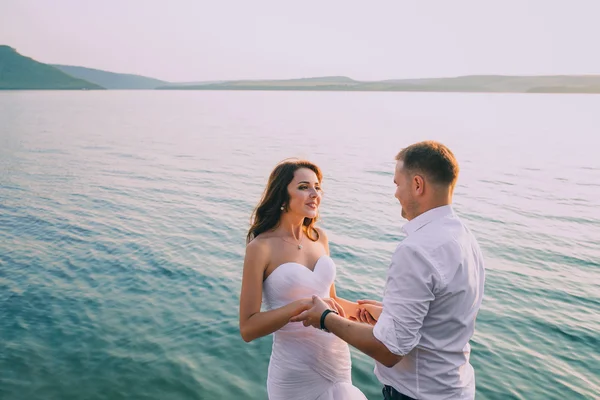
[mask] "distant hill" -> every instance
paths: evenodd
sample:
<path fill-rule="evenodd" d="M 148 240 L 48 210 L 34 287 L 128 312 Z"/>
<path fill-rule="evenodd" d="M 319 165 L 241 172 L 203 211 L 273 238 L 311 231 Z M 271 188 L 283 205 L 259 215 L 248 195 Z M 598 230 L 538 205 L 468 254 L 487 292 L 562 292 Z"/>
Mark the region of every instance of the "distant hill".
<path fill-rule="evenodd" d="M 170 85 L 156 88 L 162 90 L 282 90 L 305 91 L 410 91 L 433 92 L 482 92 L 527 93 L 600 93 L 600 75 L 560 76 L 516 76 L 475 75 L 462 77 L 446 78 L 416 79 L 373 81 L 357 81 L 347 77 L 330 77 L 277 80 L 252 80 L 228 81 L 198 85 Z"/>
<path fill-rule="evenodd" d="M 190 82 L 170 82 L 138 75 L 117 73 L 75 66 L 43 64 L 19 54 L 12 47 L 0 45 L 0 89 L 114 89 L 137 90 L 143 89 L 176 90 L 258 90 L 273 91 L 277 90 L 296 91 L 370 91 L 419 92 L 482 92 L 505 93 L 600 93 L 600 75 L 515 76 L 491 75 L 476 75 L 446 78 L 410 79 L 400 79 L 376 81 L 359 81 L 343 76 L 336 76 L 275 80 L 246 80 Z"/>
<path fill-rule="evenodd" d="M 90 89 L 103 89 L 102 87 L 93 83 L 80 79 L 75 78 L 52 66 L 38 62 L 30 58 L 20 55 L 14 48 L 0 44 L 0 90 L 47 90 Z"/>
<path fill-rule="evenodd" d="M 200 84 L 192 84 L 188 85 L 180 84 L 172 84 L 156 88 L 162 90 L 325 90 L 332 88 L 331 90 L 344 90 L 344 88 L 354 87 L 361 83 L 350 78 L 341 76 L 334 76 L 332 77 L 323 77 L 305 78 L 281 80 L 240 80 L 234 81 L 208 82 Z"/>
<path fill-rule="evenodd" d="M 154 89 L 160 86 L 170 85 L 170 83 L 165 81 L 138 75 L 117 73 L 82 67 L 53 64 L 53 66 L 70 75 L 77 78 L 92 82 L 107 89 Z"/>
<path fill-rule="evenodd" d="M 196 82 L 171 82 L 166 85 L 167 86 L 171 87 L 171 86 L 175 87 L 184 86 L 195 86 L 199 85 L 216 84 L 226 82 L 224 81 L 198 81 Z M 156 89 L 161 88 L 160 86 Z"/>
<path fill-rule="evenodd" d="M 478 92 L 535 93 L 545 92 L 550 93 L 600 93 L 600 75 L 567 75 L 545 76 L 514 76 L 492 75 L 474 75 L 461 77 L 405 80 L 391 80 L 368 84 L 369 89 L 383 84 L 386 89 L 397 90 L 420 91 Z"/>

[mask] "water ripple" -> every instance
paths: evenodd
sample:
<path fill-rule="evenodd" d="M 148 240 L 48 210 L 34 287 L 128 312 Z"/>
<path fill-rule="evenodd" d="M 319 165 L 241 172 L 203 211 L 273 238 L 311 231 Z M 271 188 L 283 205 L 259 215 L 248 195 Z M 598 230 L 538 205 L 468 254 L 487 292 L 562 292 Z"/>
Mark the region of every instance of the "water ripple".
<path fill-rule="evenodd" d="M 328 231 L 331 254 L 338 266 L 337 293 L 350 298 L 381 298 L 391 254 L 404 236 L 392 180 L 395 154 L 404 144 L 432 136 L 449 143 L 462 160 L 454 207 L 481 241 L 487 264 L 486 294 L 473 340 L 471 359 L 477 375 L 477 399 L 595 398 L 600 391 L 599 366 L 600 252 L 597 145 L 579 146 L 584 141 L 596 140 L 598 100 L 570 98 L 580 110 L 589 110 L 589 132 L 582 126 L 565 133 L 559 127 L 572 126 L 563 102 L 554 97 L 485 96 L 428 96 L 267 93 L 79 93 L 35 92 L 0 95 L 0 110 L 22 108 L 22 116 L 9 116 L 9 130 L 2 130 L 0 196 L 0 399 L 185 399 L 266 398 L 265 381 L 272 342 L 269 337 L 245 344 L 236 327 L 245 238 L 250 215 L 274 164 L 291 155 L 315 160 L 325 172 L 321 225 Z M 373 374 L 370 358 L 352 349 L 354 382 L 372 399 L 380 398 L 380 386 Z M 464 121 L 481 139 L 444 129 L 428 121 Z M 510 124 L 476 118 L 501 108 Z M 558 111 L 536 115 L 537 101 Z M 550 129 L 554 142 L 536 138 L 545 129 Z M 354 110 L 373 109 L 367 118 Z M 426 115 L 414 126 L 414 115 Z"/>

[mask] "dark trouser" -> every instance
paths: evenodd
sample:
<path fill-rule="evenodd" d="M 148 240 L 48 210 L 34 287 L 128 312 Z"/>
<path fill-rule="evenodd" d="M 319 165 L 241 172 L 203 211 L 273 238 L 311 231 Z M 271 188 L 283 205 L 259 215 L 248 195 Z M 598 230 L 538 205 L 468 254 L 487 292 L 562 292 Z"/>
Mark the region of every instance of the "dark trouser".
<path fill-rule="evenodd" d="M 403 394 L 394 389 L 393 387 L 385 385 L 382 391 L 384 398 L 384 400 L 417 400 L 413 398 Z"/>

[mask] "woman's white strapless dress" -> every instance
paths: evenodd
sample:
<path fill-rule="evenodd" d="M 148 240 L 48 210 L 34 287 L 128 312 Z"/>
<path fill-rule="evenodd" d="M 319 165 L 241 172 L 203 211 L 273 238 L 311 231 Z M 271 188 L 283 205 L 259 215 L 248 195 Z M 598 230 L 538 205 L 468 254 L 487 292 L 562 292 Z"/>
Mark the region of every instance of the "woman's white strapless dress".
<path fill-rule="evenodd" d="M 273 334 L 273 345 L 268 372 L 267 387 L 269 400 L 367 400 L 362 392 L 351 384 L 351 360 L 349 346 L 335 335 L 310 327 L 304 327 L 302 323 L 289 323 Z M 329 291 L 336 274 L 336 265 L 330 257 L 322 256 L 317 262 L 313 271 L 302 265 L 294 262 L 285 263 L 276 268 L 263 283 L 263 300 L 268 309 L 275 309 L 286 305 L 293 301 L 315 295 L 322 297 L 329 297 Z"/>

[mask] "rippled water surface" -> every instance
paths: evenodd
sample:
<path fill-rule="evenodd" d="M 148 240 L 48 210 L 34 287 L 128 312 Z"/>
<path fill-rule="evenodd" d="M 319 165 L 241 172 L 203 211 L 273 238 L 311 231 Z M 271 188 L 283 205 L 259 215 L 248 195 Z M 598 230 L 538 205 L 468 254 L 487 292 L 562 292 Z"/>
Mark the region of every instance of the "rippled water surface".
<path fill-rule="evenodd" d="M 8 92 L 0 93 L 0 399 L 266 399 L 265 383 L 271 343 L 270 336 L 246 345 L 239 336 L 237 313 L 245 235 L 250 214 L 276 161 L 292 156 L 307 157 L 320 165 L 325 174 L 321 224 L 329 233 L 332 255 L 338 266 L 337 293 L 348 298 L 380 298 L 390 255 L 402 237 L 400 209 L 393 196 L 393 157 L 402 146 L 423 139 L 439 139 L 451 147 L 461 163 L 461 174 L 455 197 L 455 209 L 477 235 L 487 260 L 487 290 L 472 344 L 478 399 L 593 399 L 600 393 L 600 146 L 600 95 L 555 95 L 281 92 Z M 373 362 L 353 350 L 353 381 L 372 399 L 380 399 L 380 386 L 372 373 Z"/>

